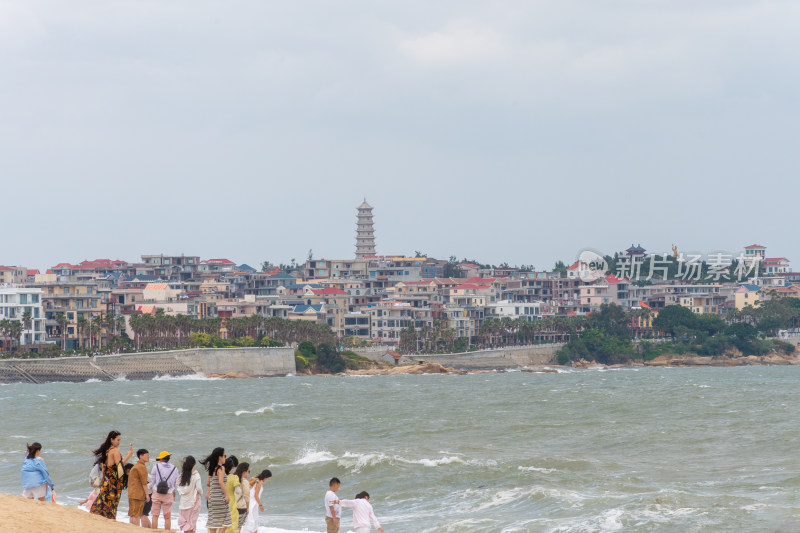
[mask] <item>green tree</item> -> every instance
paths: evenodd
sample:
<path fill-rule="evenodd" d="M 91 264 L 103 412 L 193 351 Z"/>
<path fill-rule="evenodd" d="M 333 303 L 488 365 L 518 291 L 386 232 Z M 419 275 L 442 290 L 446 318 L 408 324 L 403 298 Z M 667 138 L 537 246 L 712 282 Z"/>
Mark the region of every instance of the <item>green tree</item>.
<path fill-rule="evenodd" d="M 661 310 L 658 315 L 653 321 L 653 328 L 673 337 L 676 337 L 676 328 L 683 327 L 685 331 L 694 331 L 696 328 L 696 315 L 688 308 L 678 305 L 670 305 Z"/>
<path fill-rule="evenodd" d="M 66 350 L 66 344 L 67 326 L 69 322 L 65 314 L 64 313 L 60 313 L 56 315 L 55 319 L 59 326 L 62 338 L 62 351 Z"/>
<path fill-rule="evenodd" d="M 311 360 L 315 358 L 317 354 L 317 351 L 313 343 L 309 341 L 302 341 L 298 346 L 298 351 L 307 359 Z"/>
<path fill-rule="evenodd" d="M 344 360 L 332 344 L 325 343 L 320 345 L 317 352 L 317 364 L 321 367 L 333 373 L 337 373 L 341 372 L 345 369 L 346 365 Z"/>

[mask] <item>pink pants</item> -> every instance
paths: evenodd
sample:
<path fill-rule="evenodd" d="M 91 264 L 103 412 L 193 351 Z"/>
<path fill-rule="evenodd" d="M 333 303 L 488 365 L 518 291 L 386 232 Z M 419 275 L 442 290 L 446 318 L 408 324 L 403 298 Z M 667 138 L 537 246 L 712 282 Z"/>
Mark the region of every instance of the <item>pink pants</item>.
<path fill-rule="evenodd" d="M 180 510 L 178 521 L 178 527 L 180 531 L 192 531 L 196 530 L 196 525 L 200 511 L 202 498 L 200 493 L 198 492 L 195 504 L 192 508 Z"/>
<path fill-rule="evenodd" d="M 163 507 L 163 515 L 165 519 L 170 519 L 172 506 L 175 497 L 173 493 L 161 494 L 155 492 L 151 495 L 152 507 L 152 511 L 151 515 L 153 524 L 158 524 L 159 514 Z"/>
<path fill-rule="evenodd" d="M 90 495 L 89 494 L 88 500 L 85 506 L 87 509 L 91 509 L 92 506 L 99 494 L 99 489 L 94 489 Z"/>

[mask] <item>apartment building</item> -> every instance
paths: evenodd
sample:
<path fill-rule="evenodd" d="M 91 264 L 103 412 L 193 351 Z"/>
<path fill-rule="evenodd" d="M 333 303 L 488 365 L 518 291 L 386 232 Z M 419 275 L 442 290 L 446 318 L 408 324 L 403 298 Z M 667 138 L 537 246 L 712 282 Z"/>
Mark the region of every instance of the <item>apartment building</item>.
<path fill-rule="evenodd" d="M 9 286 L 0 288 L 0 320 L 7 320 L 18 321 L 24 325 L 20 339 L 20 345 L 42 344 L 46 342 L 45 317 L 42 306 L 41 289 L 28 287 Z"/>

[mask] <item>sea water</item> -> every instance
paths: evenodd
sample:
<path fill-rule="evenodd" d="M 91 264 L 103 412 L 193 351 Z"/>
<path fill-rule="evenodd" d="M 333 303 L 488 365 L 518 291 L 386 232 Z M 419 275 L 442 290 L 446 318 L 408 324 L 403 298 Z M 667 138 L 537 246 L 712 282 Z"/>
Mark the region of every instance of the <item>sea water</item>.
<path fill-rule="evenodd" d="M 147 448 L 153 456 L 166 449 L 178 465 L 188 453 L 200 459 L 218 445 L 250 464 L 253 475 L 268 467 L 273 473 L 262 494 L 261 533 L 324 531 L 323 499 L 330 477 L 341 478 L 340 498 L 350 498 L 367 489 L 375 510 L 387 533 L 412 532 L 752 532 L 785 530 L 800 519 L 800 367 L 741 367 L 733 368 L 641 368 L 540 373 L 519 372 L 460 375 L 405 375 L 358 377 L 295 377 L 231 380 L 162 378 L 151 381 L 133 381 L 0 385 L 0 492 L 20 494 L 19 474 L 27 442 L 38 441 L 57 488 L 59 504 L 74 505 L 88 495 L 92 453 L 112 428 L 123 432 L 121 450 Z M 343 533 L 352 529 L 351 512 L 343 510 Z M 123 493 L 118 519 L 125 520 L 127 496 Z M 177 523 L 177 503 L 173 511 L 173 528 Z"/>

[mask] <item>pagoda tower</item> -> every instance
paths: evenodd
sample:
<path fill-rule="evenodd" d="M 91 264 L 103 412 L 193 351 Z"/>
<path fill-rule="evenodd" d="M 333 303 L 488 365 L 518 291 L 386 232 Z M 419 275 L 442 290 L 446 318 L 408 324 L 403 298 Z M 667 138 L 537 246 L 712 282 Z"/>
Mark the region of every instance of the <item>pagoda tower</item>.
<path fill-rule="evenodd" d="M 362 259 L 367 256 L 375 255 L 375 245 L 372 208 L 364 199 L 363 203 L 358 207 L 356 245 L 356 259 Z"/>

